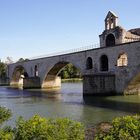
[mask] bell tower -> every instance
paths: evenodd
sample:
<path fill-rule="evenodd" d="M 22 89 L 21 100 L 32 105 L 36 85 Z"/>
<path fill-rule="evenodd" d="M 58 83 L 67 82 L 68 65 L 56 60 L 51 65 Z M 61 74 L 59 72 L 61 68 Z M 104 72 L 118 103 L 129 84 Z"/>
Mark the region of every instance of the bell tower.
<path fill-rule="evenodd" d="M 118 44 L 122 43 L 122 29 L 119 25 L 118 27 L 118 16 L 114 13 L 111 11 L 109 11 L 104 21 L 105 21 L 105 29 L 101 35 L 99 35 L 100 39 L 100 47 L 105 47 L 116 46 L 114 45 Z"/>
<path fill-rule="evenodd" d="M 118 18 L 113 12 L 109 11 L 105 19 L 105 30 L 107 30 L 115 28 L 117 25 L 118 27 Z"/>
<path fill-rule="evenodd" d="M 104 21 L 105 21 L 105 28 L 101 35 L 99 35 L 100 41 L 100 47 L 109 47 L 116 46 L 116 45 L 129 42 L 140 41 L 140 37 L 139 28 L 137 29 L 132 29 L 128 31 L 125 30 L 125 29 L 118 25 L 118 16 L 114 13 L 110 11 L 109 11 Z"/>

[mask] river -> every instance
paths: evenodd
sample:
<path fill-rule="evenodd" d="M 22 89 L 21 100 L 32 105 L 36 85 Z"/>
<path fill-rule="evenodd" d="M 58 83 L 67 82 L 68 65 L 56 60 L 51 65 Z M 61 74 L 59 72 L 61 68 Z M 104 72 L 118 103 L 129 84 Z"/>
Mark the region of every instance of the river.
<path fill-rule="evenodd" d="M 9 121 L 6 123 L 9 125 L 15 126 L 15 121 L 19 116 L 23 116 L 26 119 L 30 117 L 35 114 L 38 114 L 44 117 L 49 117 L 53 118 L 60 117 L 67 117 L 73 120 L 79 121 L 83 123 L 87 126 L 95 125 L 96 124 L 100 122 L 106 121 L 110 121 L 113 118 L 117 116 L 121 116 L 133 114 L 140 113 L 140 96 L 132 96 L 134 95 L 128 96 L 119 96 L 97 97 L 89 97 L 83 98 L 82 93 L 82 83 L 62 83 L 62 87 L 60 90 L 54 91 L 34 90 L 27 90 L 13 89 L 6 87 L 0 87 L 0 105 L 8 108 L 12 110 L 13 115 Z"/>

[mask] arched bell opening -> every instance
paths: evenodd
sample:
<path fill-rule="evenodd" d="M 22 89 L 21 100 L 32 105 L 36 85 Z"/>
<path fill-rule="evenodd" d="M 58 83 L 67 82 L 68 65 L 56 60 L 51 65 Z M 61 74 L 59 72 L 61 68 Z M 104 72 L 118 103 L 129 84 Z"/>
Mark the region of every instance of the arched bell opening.
<path fill-rule="evenodd" d="M 109 46 L 107 47 L 111 46 L 115 46 L 115 38 L 113 34 L 109 34 L 108 36 L 107 34 L 106 41 L 106 46 Z"/>

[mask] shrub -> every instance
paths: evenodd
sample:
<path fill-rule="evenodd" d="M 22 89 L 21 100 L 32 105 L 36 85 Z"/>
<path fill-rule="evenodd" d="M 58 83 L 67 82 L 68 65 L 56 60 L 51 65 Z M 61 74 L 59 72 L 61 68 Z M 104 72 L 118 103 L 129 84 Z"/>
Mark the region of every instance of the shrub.
<path fill-rule="evenodd" d="M 11 110 L 4 107 L 0 107 L 0 125 L 5 121 L 7 121 L 12 115 Z"/>
<path fill-rule="evenodd" d="M 118 117 L 113 120 L 111 126 L 112 124 L 112 126 L 108 132 L 103 132 L 102 130 L 98 130 L 97 135 L 96 133 L 96 138 L 94 139 L 99 140 L 139 140 L 140 138 L 140 116 L 136 115 L 137 116 L 132 116 Z"/>
<path fill-rule="evenodd" d="M 5 128 L 1 129 L 0 130 L 0 140 L 14 140 L 14 135 L 13 131 L 11 127 L 6 126 Z"/>
<path fill-rule="evenodd" d="M 15 129 L 15 139 L 18 140 L 84 140 L 85 136 L 84 131 L 84 127 L 81 123 L 77 122 L 75 122 L 66 118 L 64 119 L 55 119 L 57 120 L 43 118 L 38 115 L 36 115 L 34 116 L 28 120 L 25 120 L 21 117 L 18 119 L 16 128 Z"/>

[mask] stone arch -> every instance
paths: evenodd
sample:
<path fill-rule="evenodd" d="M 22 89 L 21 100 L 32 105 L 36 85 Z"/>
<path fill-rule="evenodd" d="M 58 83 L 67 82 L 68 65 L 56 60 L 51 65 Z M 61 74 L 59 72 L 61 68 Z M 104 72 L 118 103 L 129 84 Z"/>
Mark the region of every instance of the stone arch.
<path fill-rule="evenodd" d="M 128 57 L 126 53 L 124 52 L 123 52 L 119 54 L 117 61 L 117 66 L 120 66 L 118 67 L 123 66 L 127 66 L 128 64 Z"/>
<path fill-rule="evenodd" d="M 19 65 L 20 66 L 16 66 L 12 74 L 10 85 L 15 85 L 16 87 L 20 84 L 21 85 L 23 85 L 23 80 L 22 82 L 23 78 L 28 77 L 28 73 L 27 72 L 23 66 Z"/>
<path fill-rule="evenodd" d="M 88 70 L 93 68 L 93 61 L 91 57 L 88 57 L 86 61 L 86 69 Z"/>
<path fill-rule="evenodd" d="M 140 94 L 140 66 L 136 66 L 133 70 L 130 70 L 130 73 L 132 73 L 128 76 L 123 78 L 125 79 L 124 82 L 125 83 L 123 93 L 128 95 L 135 94 Z"/>
<path fill-rule="evenodd" d="M 24 77 L 28 77 L 28 73 L 27 72 L 23 66 L 19 65 L 20 66 L 16 66 L 14 70 L 12 75 L 12 79 L 15 80 L 19 79 L 22 74 Z"/>
<path fill-rule="evenodd" d="M 106 46 L 114 46 L 115 44 L 115 36 L 112 34 L 108 34 L 106 38 Z"/>
<path fill-rule="evenodd" d="M 122 67 L 121 69 L 117 69 L 115 76 L 116 74 L 116 90 L 118 94 L 140 94 L 140 65 L 136 65 L 138 66 L 130 67 L 132 66 L 128 67 Z"/>
<path fill-rule="evenodd" d="M 42 82 L 42 88 L 54 88 L 61 87 L 61 77 L 59 77 L 59 74 L 63 68 L 67 65 L 71 63 L 72 65 L 79 69 L 79 67 L 75 66 L 73 63 L 65 61 L 59 61 L 61 62 L 57 62 L 53 65 L 52 66 L 47 73 L 46 73 L 44 78 Z M 82 72 L 80 68 L 81 74 Z"/>
<path fill-rule="evenodd" d="M 108 59 L 107 55 L 103 54 L 100 58 L 100 71 L 108 71 L 109 67 Z"/>

